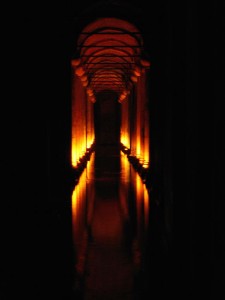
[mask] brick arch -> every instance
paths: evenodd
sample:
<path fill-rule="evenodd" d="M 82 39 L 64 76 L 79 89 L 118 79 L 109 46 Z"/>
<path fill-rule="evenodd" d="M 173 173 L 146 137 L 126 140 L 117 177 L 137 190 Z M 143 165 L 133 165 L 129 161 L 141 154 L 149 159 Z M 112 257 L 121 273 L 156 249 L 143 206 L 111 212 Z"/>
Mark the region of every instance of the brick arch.
<path fill-rule="evenodd" d="M 141 34 L 136 26 L 125 20 L 109 17 L 105 18 L 100 18 L 92 22 L 83 28 L 78 38 L 77 45 L 76 58 L 72 61 L 76 74 L 81 77 L 85 87 L 90 95 L 90 100 L 94 102 L 96 101 L 96 96 L 104 91 L 111 91 L 117 93 L 119 102 L 124 100 L 127 96 L 140 75 L 141 69 L 146 67 L 142 58 L 144 50 L 143 40 Z"/>

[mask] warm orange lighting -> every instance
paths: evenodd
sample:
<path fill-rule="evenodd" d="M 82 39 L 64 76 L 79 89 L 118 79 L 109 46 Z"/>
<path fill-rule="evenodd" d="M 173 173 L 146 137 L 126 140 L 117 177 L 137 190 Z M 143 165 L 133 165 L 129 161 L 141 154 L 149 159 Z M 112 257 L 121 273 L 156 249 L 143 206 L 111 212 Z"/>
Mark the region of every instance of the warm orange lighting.
<path fill-rule="evenodd" d="M 135 76 L 131 76 L 131 80 L 134 82 L 137 82 L 138 80 L 139 79 Z"/>
<path fill-rule="evenodd" d="M 129 149 L 129 146 L 130 142 L 128 134 L 122 131 L 121 134 L 121 139 L 120 140 L 123 145 Z"/>
<path fill-rule="evenodd" d="M 125 90 L 120 94 L 119 101 L 120 102 L 121 102 L 127 98 L 127 97 L 130 93 L 130 91 L 129 90 Z"/>
<path fill-rule="evenodd" d="M 86 90 L 88 95 L 92 96 L 93 94 L 93 90 L 91 88 L 87 88 Z"/>
<path fill-rule="evenodd" d="M 133 76 L 134 82 L 137 80 L 130 65 L 135 62 L 138 66 L 141 55 L 143 40 L 141 35 L 136 27 L 128 22 L 127 21 L 115 18 L 99 18 L 86 26 L 79 37 L 77 43 L 79 53 L 81 58 L 81 62 L 84 67 L 87 74 L 89 75 L 90 85 L 93 89 L 95 93 L 106 90 L 111 90 L 120 93 L 122 88 L 127 88 L 129 83 L 128 77 Z M 141 76 L 138 67 L 135 70 L 137 76 Z M 124 95 L 119 101 L 125 100 Z"/>
<path fill-rule="evenodd" d="M 134 75 L 138 77 L 142 76 L 141 75 L 141 71 L 140 67 L 136 66 L 134 70 L 133 71 Z"/>
<path fill-rule="evenodd" d="M 149 197 L 149 193 L 145 185 L 143 186 L 144 190 L 144 220 L 146 229 L 148 228 L 149 220 L 149 204 L 150 200 Z"/>
<path fill-rule="evenodd" d="M 79 226 L 78 225 L 81 220 L 79 219 L 80 217 L 83 213 L 81 212 L 82 210 L 85 211 L 84 204 L 85 206 L 86 190 L 86 170 L 84 170 L 79 180 L 79 184 L 76 185 L 74 190 L 72 194 L 72 216 L 73 224 L 77 224 L 74 227 L 75 232 L 77 229 L 78 231 Z"/>
<path fill-rule="evenodd" d="M 135 179 L 136 197 L 136 205 L 137 223 L 137 231 L 138 237 L 141 233 L 142 231 L 142 227 L 143 209 L 142 211 L 143 203 L 143 184 L 140 177 L 138 173 L 135 172 Z"/>
<path fill-rule="evenodd" d="M 136 139 L 136 157 L 140 159 L 141 157 L 141 153 L 142 155 L 141 150 L 141 138 L 139 134 Z"/>
<path fill-rule="evenodd" d="M 80 80 L 83 82 L 87 81 L 88 78 L 87 75 L 84 75 L 80 77 Z"/>
<path fill-rule="evenodd" d="M 125 94 L 121 94 L 119 98 L 119 101 L 123 101 L 126 97 L 126 95 Z"/>
<path fill-rule="evenodd" d="M 149 168 L 149 162 L 148 162 L 144 160 L 144 164 L 143 162 L 142 167 L 146 169 Z"/>
<path fill-rule="evenodd" d="M 135 177 L 136 189 L 137 199 L 141 199 L 142 201 L 143 188 L 143 184 L 141 179 L 138 173 L 135 173 L 136 176 Z"/>
<path fill-rule="evenodd" d="M 87 200 L 88 198 L 87 205 L 87 224 L 89 227 L 91 223 L 94 210 L 95 194 L 95 183 L 93 179 L 94 173 L 94 168 L 95 154 L 94 151 L 91 155 L 90 159 L 87 163 L 86 172 L 87 193 Z"/>
<path fill-rule="evenodd" d="M 130 123 L 129 106 L 129 99 L 126 99 L 128 100 L 122 102 L 121 105 L 121 124 L 120 137 L 120 141 L 123 145 L 129 149 L 130 149 Z M 129 91 L 126 90 L 126 93 L 129 94 Z"/>
<path fill-rule="evenodd" d="M 71 62 L 72 66 L 76 67 L 81 63 L 81 59 L 80 58 L 78 59 L 73 59 Z"/>
<path fill-rule="evenodd" d="M 150 67 L 150 62 L 146 60 L 142 59 L 141 58 L 140 62 L 143 67 Z"/>
<path fill-rule="evenodd" d="M 87 87 L 89 82 L 87 81 L 83 81 L 82 84 L 84 87 Z"/>
<path fill-rule="evenodd" d="M 88 96 L 92 97 L 94 95 L 93 91 L 87 91 Z"/>
<path fill-rule="evenodd" d="M 130 164 L 125 154 L 121 151 L 120 154 L 121 171 L 120 176 L 120 202 L 124 217 L 127 219 L 129 219 L 129 214 L 128 203 L 129 196 L 130 171 Z"/>
<path fill-rule="evenodd" d="M 73 241 L 74 245 L 76 248 L 76 272 L 80 274 L 82 274 L 84 270 L 84 255 L 86 244 L 86 221 L 87 217 L 86 212 L 86 195 L 87 191 L 86 178 L 86 170 L 84 170 L 79 180 L 78 186 L 77 184 L 72 194 L 72 225 Z"/>
<path fill-rule="evenodd" d="M 148 189 L 147 189 L 145 184 L 143 183 L 141 178 L 138 173 L 137 173 L 132 169 L 131 173 L 133 178 L 134 178 L 134 182 L 135 186 L 134 187 L 136 191 L 136 203 L 137 217 L 138 233 L 142 236 L 143 234 L 143 230 L 146 234 L 148 228 L 149 216 L 149 202 L 150 202 Z M 144 224 L 144 229 L 143 227 Z"/>
<path fill-rule="evenodd" d="M 96 102 L 96 95 L 100 92 L 111 90 L 115 92 L 118 96 L 118 101 L 121 105 L 121 121 L 120 140 L 123 145 L 129 149 L 132 156 L 136 156 L 139 160 L 144 168 L 149 168 L 150 160 L 149 146 L 150 142 L 149 133 L 149 112 L 146 108 L 148 107 L 147 77 L 150 64 L 143 52 L 143 40 L 140 32 L 135 26 L 124 20 L 109 17 L 97 19 L 84 27 L 77 41 L 77 49 L 80 56 L 79 60 L 74 60 L 72 63 L 75 68 L 75 72 L 80 78 L 82 87 L 87 88 L 84 96 L 76 95 L 76 101 L 81 101 L 79 106 L 80 114 L 85 114 L 81 107 L 82 103 L 86 103 L 87 100 L 92 103 Z M 77 142 L 78 148 L 82 147 L 82 151 L 78 151 L 77 157 L 81 153 L 85 153 L 84 145 L 89 143 L 87 136 L 85 143 L 79 146 L 83 138 L 77 133 L 72 136 L 76 136 L 80 142 Z M 82 132 L 84 127 L 87 135 L 89 135 L 87 127 L 83 119 L 78 126 Z"/>
<path fill-rule="evenodd" d="M 93 103 L 95 100 L 94 98 L 90 99 L 87 96 L 86 92 L 86 88 L 84 88 L 83 83 L 78 77 L 74 76 L 73 78 L 72 101 L 72 130 L 71 153 L 71 163 L 73 167 L 77 167 L 80 163 L 80 159 L 84 156 L 88 148 L 90 148 L 94 141 L 94 126 Z"/>
<path fill-rule="evenodd" d="M 85 72 L 82 66 L 80 66 L 76 68 L 75 73 L 77 75 L 81 77 L 82 76 L 86 73 Z"/>
<path fill-rule="evenodd" d="M 94 103 L 96 102 L 96 98 L 92 95 L 93 96 L 89 96 L 89 100 L 93 103 Z"/>

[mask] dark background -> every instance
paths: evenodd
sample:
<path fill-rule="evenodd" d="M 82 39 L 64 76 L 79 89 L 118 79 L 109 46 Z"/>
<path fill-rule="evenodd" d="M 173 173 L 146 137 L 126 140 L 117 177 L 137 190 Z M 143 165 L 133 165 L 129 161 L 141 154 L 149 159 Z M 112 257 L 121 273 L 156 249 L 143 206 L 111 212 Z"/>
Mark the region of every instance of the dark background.
<path fill-rule="evenodd" d="M 70 185 L 69 179 L 70 169 L 69 163 L 70 153 L 70 60 L 76 46 L 76 39 L 82 27 L 97 17 L 111 16 L 122 17 L 139 26 L 144 38 L 145 47 L 151 62 L 151 97 L 155 99 L 152 105 L 152 138 L 161 163 L 166 163 L 162 148 L 172 149 L 170 170 L 173 177 L 173 228 L 170 259 L 171 265 L 168 280 L 171 284 L 171 291 L 166 295 L 178 299 L 198 299 L 207 297 L 214 300 L 223 299 L 225 285 L 224 236 L 224 108 L 224 1 L 209 1 L 205 2 L 187 1 L 178 2 L 172 1 L 131 1 L 126 5 L 117 1 L 100 1 L 98 5 L 92 1 L 64 1 L 56 3 L 28 3 L 12 4 L 3 19 L 2 68 L 3 87 L 2 92 L 1 143 L 2 201 L 1 217 L 2 223 L 2 246 L 3 295 L 0 299 L 14 299 L 15 295 L 21 295 L 25 299 L 71 299 L 70 291 L 72 272 L 72 251 L 70 243 L 70 205 L 69 201 Z M 165 130 L 165 117 L 170 119 L 171 130 Z"/>

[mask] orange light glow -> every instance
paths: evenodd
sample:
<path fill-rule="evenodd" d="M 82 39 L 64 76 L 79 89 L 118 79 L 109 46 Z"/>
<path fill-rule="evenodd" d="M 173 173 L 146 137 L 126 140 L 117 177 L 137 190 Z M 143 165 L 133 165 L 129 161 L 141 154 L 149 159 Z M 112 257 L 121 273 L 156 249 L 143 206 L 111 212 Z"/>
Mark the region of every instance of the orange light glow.
<path fill-rule="evenodd" d="M 87 97 L 86 90 L 83 86 L 82 82 L 79 77 L 75 76 L 73 78 L 72 103 L 72 130 L 71 153 L 71 162 L 73 167 L 78 166 L 81 158 L 86 154 L 87 148 L 90 148 L 93 143 L 95 138 L 94 135 L 94 128 L 93 103 L 96 99 L 90 99 Z"/>
<path fill-rule="evenodd" d="M 121 103 L 121 126 L 120 137 L 120 141 L 123 145 L 129 149 L 130 149 L 130 124 L 129 107 L 129 98 L 128 101 L 125 101 Z M 127 93 L 129 94 L 128 91 Z"/>
<path fill-rule="evenodd" d="M 93 91 L 87 90 L 87 94 L 90 96 L 93 96 L 94 95 Z"/>
<path fill-rule="evenodd" d="M 142 167 L 146 169 L 149 168 L 149 162 L 144 160 L 142 166 Z"/>
<path fill-rule="evenodd" d="M 135 178 L 134 176 L 135 181 L 136 195 L 136 205 L 137 223 L 137 233 L 139 241 L 141 239 L 141 235 L 143 230 L 142 225 L 143 224 L 142 221 L 144 216 L 143 215 L 143 208 L 142 210 L 143 204 L 143 184 L 140 177 L 138 173 L 135 172 Z"/>
<path fill-rule="evenodd" d="M 150 200 L 149 197 L 149 193 L 145 185 L 144 185 L 143 189 L 144 187 L 144 217 L 145 215 L 144 220 L 146 229 L 148 228 L 149 222 L 149 204 Z"/>
<path fill-rule="evenodd" d="M 119 98 L 119 101 L 123 101 L 126 97 L 126 95 L 125 94 L 121 94 Z"/>
<path fill-rule="evenodd" d="M 127 133 L 122 131 L 121 134 L 121 142 L 123 145 L 129 149 L 130 145 L 130 142 L 129 137 Z"/>
<path fill-rule="evenodd" d="M 149 193 L 139 174 L 132 170 L 132 176 L 134 179 L 136 194 L 136 203 L 137 215 L 138 227 L 138 231 L 139 231 L 141 235 L 142 230 L 146 231 L 148 230 L 149 214 L 149 201 L 150 201 L 149 197 Z M 145 228 L 142 228 L 143 225 L 141 224 L 144 224 Z M 144 222 L 141 221 L 143 220 Z"/>
<path fill-rule="evenodd" d="M 81 59 L 74 59 L 71 61 L 71 65 L 74 67 L 76 67 L 81 63 Z"/>
<path fill-rule="evenodd" d="M 87 75 L 84 75 L 80 77 L 80 80 L 83 82 L 87 81 L 88 78 Z"/>
<path fill-rule="evenodd" d="M 142 59 L 141 58 L 140 62 L 143 67 L 150 67 L 150 62 L 146 60 Z"/>
<path fill-rule="evenodd" d="M 95 193 L 95 187 L 94 189 L 95 183 L 93 179 L 94 175 L 94 167 L 95 153 L 92 153 L 90 159 L 87 163 L 86 170 L 87 171 L 86 174 L 87 192 L 87 200 L 88 198 L 87 205 L 87 225 L 89 226 L 91 223 L 92 218 L 94 209 Z"/>
<path fill-rule="evenodd" d="M 83 274 L 85 266 L 85 259 L 87 244 L 88 235 L 87 228 L 87 224 L 89 224 L 92 217 L 94 204 L 93 181 L 91 182 L 93 170 L 93 165 L 94 155 L 92 154 L 90 159 L 91 160 L 87 162 L 87 166 L 80 176 L 78 184 L 74 188 L 71 199 L 72 213 L 72 236 L 74 245 L 76 249 L 76 266 L 75 266 L 77 274 Z M 85 200 L 88 198 L 88 202 Z"/>
<path fill-rule="evenodd" d="M 82 174 L 80 178 L 79 183 L 75 188 L 72 195 L 72 225 L 73 241 L 74 245 L 76 248 L 76 272 L 82 274 L 84 270 L 84 255 L 86 244 L 86 217 L 87 219 L 86 212 L 86 169 Z"/>
<path fill-rule="evenodd" d="M 111 90 L 120 94 L 122 90 L 127 88 L 130 82 L 128 78 L 133 75 L 136 82 L 136 78 L 133 74 L 132 68 L 130 68 L 130 64 L 134 62 L 140 65 L 141 52 L 143 41 L 141 35 L 136 27 L 128 22 L 127 21 L 115 18 L 100 18 L 91 23 L 84 28 L 79 37 L 77 43 L 82 65 L 90 80 L 89 84 L 93 89 L 95 93 L 106 90 Z M 125 100 L 125 96 L 122 96 L 119 101 Z M 80 69 L 76 71 L 82 76 Z M 136 67 L 136 71 L 139 77 L 139 73 Z"/>
<path fill-rule="evenodd" d="M 128 202 L 129 196 L 128 198 L 129 192 L 130 174 L 130 164 L 125 154 L 121 151 L 120 154 L 121 171 L 120 184 L 120 202 L 124 217 L 127 219 L 129 219 L 129 215 Z"/>
<path fill-rule="evenodd" d="M 138 78 L 135 76 L 131 76 L 131 80 L 136 83 L 137 81 L 138 83 Z"/>
<path fill-rule="evenodd" d="M 93 140 L 93 136 L 88 128 L 87 121 L 82 120 L 86 113 L 82 108 L 82 104 L 87 106 L 86 101 L 94 103 L 99 92 L 110 90 L 116 92 L 118 96 L 118 101 L 121 105 L 121 123 L 120 140 L 123 145 L 129 149 L 132 156 L 136 156 L 141 161 L 143 168 L 149 168 L 150 160 L 149 146 L 150 142 L 149 133 L 149 112 L 146 108 L 148 105 L 147 75 L 150 64 L 143 52 L 143 41 L 142 36 L 138 29 L 132 24 L 124 20 L 109 17 L 97 19 L 84 27 L 77 41 L 77 50 L 79 54 L 79 59 L 72 60 L 72 65 L 75 69 L 75 73 L 80 77 L 81 84 L 85 92 L 75 92 L 75 102 L 79 102 L 76 107 L 80 112 L 80 116 L 76 116 L 73 126 L 77 128 L 73 134 L 73 139 L 76 144 L 73 156 L 75 165 L 85 151 L 86 147 L 90 145 L 90 140 Z M 80 132 L 78 133 L 78 127 Z"/>
<path fill-rule="evenodd" d="M 85 74 L 85 71 L 82 66 L 80 66 L 75 69 L 75 74 L 81 77 L 82 76 Z"/>
<path fill-rule="evenodd" d="M 140 135 L 138 135 L 136 141 L 136 157 L 140 159 L 141 159 L 141 142 Z"/>
<path fill-rule="evenodd" d="M 96 102 L 96 98 L 92 95 L 93 96 L 89 96 L 89 100 L 93 103 L 94 103 Z"/>
<path fill-rule="evenodd" d="M 90 249 L 98 250 L 96 246 L 113 245 L 110 249 L 114 251 L 115 245 L 121 246 L 124 240 L 130 249 L 133 262 L 132 270 L 140 269 L 145 262 L 142 255 L 146 244 L 142 242 L 146 237 L 149 224 L 149 216 L 150 202 L 148 186 L 150 162 L 150 144 L 149 99 L 150 87 L 148 83 L 150 62 L 145 59 L 147 53 L 144 49 L 142 36 L 138 29 L 127 21 L 115 18 L 108 17 L 96 19 L 84 27 L 78 36 L 76 51 L 73 56 L 77 59 L 71 59 L 71 79 L 72 86 L 71 101 L 72 105 L 71 120 L 71 164 L 77 172 L 74 179 L 76 184 L 71 196 L 72 231 L 74 244 L 76 251 L 76 271 L 80 275 L 85 271 L 86 248 L 90 245 Z M 116 143 L 118 143 L 118 133 L 120 125 L 120 141 L 121 145 L 120 162 L 114 159 L 118 159 L 118 152 L 113 152 L 115 157 L 111 160 L 108 144 L 112 145 L 116 137 Z M 95 149 L 95 127 L 97 135 L 97 144 Z M 94 148 L 96 152 L 96 162 L 94 153 L 89 155 Z M 108 104 L 108 100 L 113 100 L 115 105 Z M 101 148 L 107 140 L 107 147 Z M 89 242 L 94 241 L 93 246 Z M 84 277 L 78 275 L 79 279 Z M 100 102 L 95 104 L 96 100 Z"/>
<path fill-rule="evenodd" d="M 89 83 L 88 80 L 87 81 L 83 81 L 82 84 L 84 87 L 87 87 Z"/>
<path fill-rule="evenodd" d="M 141 71 L 140 67 L 136 66 L 134 70 L 135 71 L 133 71 L 135 76 L 140 77 L 141 75 Z"/>
<path fill-rule="evenodd" d="M 80 178 L 79 179 L 79 184 L 77 185 L 76 186 L 72 194 L 72 216 L 73 224 L 75 225 L 74 228 L 75 231 L 78 230 L 81 220 L 80 219 L 83 214 L 82 211 L 85 211 L 84 205 L 85 207 L 86 191 L 86 170 L 84 170 Z"/>

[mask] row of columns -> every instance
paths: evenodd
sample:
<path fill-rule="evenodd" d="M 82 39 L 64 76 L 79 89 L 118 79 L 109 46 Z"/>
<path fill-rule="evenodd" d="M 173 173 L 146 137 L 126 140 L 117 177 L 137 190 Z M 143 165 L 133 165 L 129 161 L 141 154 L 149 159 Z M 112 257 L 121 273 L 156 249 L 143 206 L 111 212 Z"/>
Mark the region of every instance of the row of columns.
<path fill-rule="evenodd" d="M 129 96 L 130 97 L 121 103 L 121 143 L 125 150 L 128 149 L 129 156 L 134 157 L 143 168 L 149 168 L 150 164 L 150 132 L 149 115 L 149 111 L 148 82 L 148 69 L 142 69 L 140 76 L 137 77 L 137 81 L 134 85 L 133 89 Z"/>
<path fill-rule="evenodd" d="M 83 86 L 81 78 L 75 72 L 74 66 L 72 69 L 72 130 L 71 153 L 71 162 L 73 167 L 78 167 L 82 159 L 92 146 L 94 143 L 95 138 L 94 129 L 94 104 L 89 98 L 85 87 Z"/>

